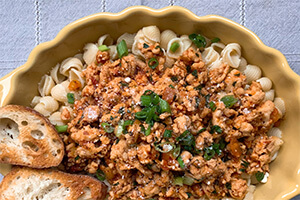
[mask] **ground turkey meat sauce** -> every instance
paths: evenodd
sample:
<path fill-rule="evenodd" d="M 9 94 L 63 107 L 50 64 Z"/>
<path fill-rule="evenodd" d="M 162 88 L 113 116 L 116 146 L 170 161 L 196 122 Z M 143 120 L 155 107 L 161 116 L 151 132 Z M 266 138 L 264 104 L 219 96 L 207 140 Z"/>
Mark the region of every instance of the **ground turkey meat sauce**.
<path fill-rule="evenodd" d="M 88 66 L 83 73 L 86 80 L 86 85 L 83 89 L 81 99 L 74 103 L 74 118 L 68 125 L 68 133 L 64 137 L 67 155 L 64 163 L 69 172 L 84 172 L 105 176 L 111 187 L 108 199 L 197 199 L 205 197 L 216 199 L 228 196 L 238 199 L 243 199 L 247 192 L 249 175 L 263 176 L 269 169 L 269 164 L 273 156 L 282 144 L 282 140 L 274 136 L 267 136 L 267 132 L 281 117 L 273 102 L 264 100 L 265 95 L 259 83 L 253 82 L 246 88 L 246 77 L 236 69 L 231 70 L 227 63 L 218 68 L 208 70 L 201 57 L 201 53 L 191 48 L 183 52 L 171 68 L 164 67 L 165 57 L 158 43 L 154 45 L 138 45 L 145 58 L 145 62 L 130 54 L 112 62 L 108 52 L 98 51 L 96 58 L 96 62 Z M 151 63 L 154 59 L 157 63 Z"/>

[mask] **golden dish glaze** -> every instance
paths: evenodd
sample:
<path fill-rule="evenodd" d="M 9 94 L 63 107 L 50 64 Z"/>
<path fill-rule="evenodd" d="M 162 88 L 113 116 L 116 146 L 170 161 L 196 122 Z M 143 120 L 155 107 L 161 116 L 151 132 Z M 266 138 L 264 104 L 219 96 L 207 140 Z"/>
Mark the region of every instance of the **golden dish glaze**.
<path fill-rule="evenodd" d="M 157 25 L 161 30 L 170 29 L 179 34 L 189 34 L 194 32 L 198 32 L 210 38 L 219 37 L 224 43 L 235 42 L 241 44 L 243 57 L 250 63 L 261 67 L 263 74 L 272 80 L 276 92 L 276 96 L 283 98 L 286 105 L 286 114 L 280 126 L 285 144 L 281 147 L 278 157 L 270 166 L 270 176 L 266 184 L 260 184 L 255 191 L 255 199 L 289 199 L 300 193 L 299 185 L 300 181 L 300 77 L 290 69 L 285 57 L 278 50 L 265 46 L 259 38 L 254 33 L 242 26 L 228 19 L 215 15 L 211 15 L 200 17 L 185 8 L 174 6 L 157 10 L 142 6 L 134 6 L 126 9 L 119 13 L 100 13 L 88 16 L 71 23 L 61 30 L 55 39 L 51 41 L 43 43 L 34 48 L 25 64 L 14 70 L 0 80 L 0 106 L 9 104 L 30 105 L 31 100 L 37 93 L 37 87 L 41 77 L 57 64 L 66 58 L 72 56 L 82 50 L 85 44 L 89 42 L 96 42 L 99 36 L 108 33 L 115 39 L 125 32 L 133 33 L 145 26 L 150 25 Z M 10 171 L 10 165 L 0 164 L 0 173 L 5 174 Z"/>

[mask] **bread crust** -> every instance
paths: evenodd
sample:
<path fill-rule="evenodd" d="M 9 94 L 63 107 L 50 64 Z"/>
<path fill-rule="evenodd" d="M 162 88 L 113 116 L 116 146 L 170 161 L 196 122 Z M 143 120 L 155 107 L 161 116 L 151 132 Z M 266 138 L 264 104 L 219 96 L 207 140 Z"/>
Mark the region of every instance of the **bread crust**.
<path fill-rule="evenodd" d="M 0 108 L 0 163 L 7 163 L 15 165 L 29 166 L 35 168 L 45 168 L 57 166 L 61 163 L 64 155 L 64 145 L 55 128 L 46 117 L 31 108 L 18 105 L 8 105 Z"/>
<path fill-rule="evenodd" d="M 80 175 L 70 174 L 56 170 L 50 169 L 35 169 L 24 167 L 16 167 L 4 177 L 0 185 L 0 199 L 10 200 L 11 199 L 16 199 L 17 196 L 14 195 L 12 189 L 17 186 L 15 183 L 17 179 L 25 179 L 29 180 L 24 184 L 31 184 L 31 177 L 35 176 L 35 178 L 37 177 L 42 180 L 48 179 L 52 180 L 57 181 L 61 184 L 59 187 L 67 188 L 69 189 L 69 193 L 65 199 L 68 200 L 78 199 L 81 196 L 85 194 L 86 188 L 89 188 L 91 193 L 91 199 L 96 200 L 102 200 L 106 198 L 107 192 L 107 186 L 101 182 L 94 178 L 86 175 Z M 43 188 L 40 188 L 41 191 Z"/>

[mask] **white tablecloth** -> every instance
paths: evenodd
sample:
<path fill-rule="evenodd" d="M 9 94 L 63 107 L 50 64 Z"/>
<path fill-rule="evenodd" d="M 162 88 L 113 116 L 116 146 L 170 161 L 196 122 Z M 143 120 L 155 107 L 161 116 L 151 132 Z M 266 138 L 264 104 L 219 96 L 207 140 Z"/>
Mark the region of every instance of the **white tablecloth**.
<path fill-rule="evenodd" d="M 226 17 L 239 23 L 245 26 L 256 33 L 266 45 L 280 50 L 286 57 L 291 67 L 296 73 L 300 74 L 300 19 L 300 0 L 225 0 L 221 1 L 213 0 L 111 0 L 10 0 L 0 0 L 0 78 L 20 65 L 24 64 L 29 54 L 34 47 L 40 43 L 51 40 L 55 37 L 59 30 L 71 22 L 82 17 L 95 13 L 102 12 L 118 12 L 130 6 L 137 5 L 143 5 L 155 8 L 160 8 L 171 5 L 176 5 L 186 7 L 198 15 L 216 14 Z"/>

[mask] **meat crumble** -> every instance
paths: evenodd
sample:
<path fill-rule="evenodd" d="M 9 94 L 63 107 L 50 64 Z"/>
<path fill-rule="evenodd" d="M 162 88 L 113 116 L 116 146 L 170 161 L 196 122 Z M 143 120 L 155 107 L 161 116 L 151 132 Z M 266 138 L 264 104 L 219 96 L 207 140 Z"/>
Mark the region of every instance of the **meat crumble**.
<path fill-rule="evenodd" d="M 280 114 L 272 101 L 264 100 L 265 95 L 259 83 L 254 81 L 246 88 L 246 78 L 240 71 L 230 68 L 228 64 L 223 64 L 218 68 L 208 69 L 201 56 L 201 52 L 192 48 L 187 49 L 175 62 L 172 67 L 165 67 L 166 58 L 158 44 L 140 44 L 138 46 L 146 61 L 132 54 L 111 62 L 109 52 L 98 51 L 95 62 L 88 66 L 83 72 L 86 84 L 82 90 L 81 98 L 75 102 L 72 119 L 68 126 L 68 131 L 64 136 L 64 142 L 66 146 L 66 157 L 64 163 L 68 172 L 85 172 L 105 177 L 111 187 L 109 191 L 109 199 L 157 199 L 161 200 L 180 199 L 195 199 L 206 198 L 217 199 L 228 197 L 243 199 L 248 191 L 248 181 L 250 176 L 260 176 L 269 172 L 269 165 L 275 153 L 283 143 L 280 138 L 266 135 L 269 129 L 281 119 Z M 65 111 L 64 115 L 68 118 L 70 114 Z"/>

